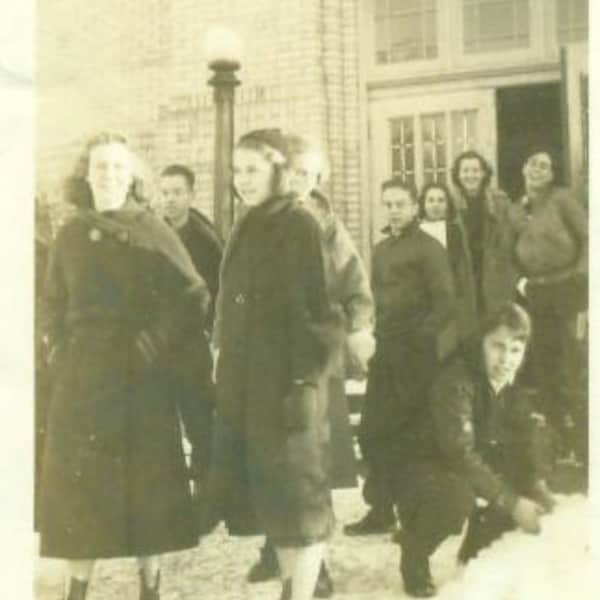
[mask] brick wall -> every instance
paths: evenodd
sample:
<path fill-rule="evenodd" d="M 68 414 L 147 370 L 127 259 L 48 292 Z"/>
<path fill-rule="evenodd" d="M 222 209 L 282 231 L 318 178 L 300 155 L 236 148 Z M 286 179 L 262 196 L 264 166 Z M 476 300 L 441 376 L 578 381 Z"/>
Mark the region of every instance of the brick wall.
<path fill-rule="evenodd" d="M 243 38 L 245 47 L 236 100 L 236 134 L 258 127 L 277 126 L 303 133 L 321 141 L 331 160 L 331 178 L 326 188 L 356 239 L 360 244 L 359 149 L 358 39 L 355 0 L 231 0 L 216 2 L 209 0 L 107 0 L 85 3 L 74 0 L 40 0 L 38 12 L 38 126 L 37 159 L 39 187 L 55 187 L 68 171 L 84 140 L 99 129 L 116 128 L 128 135 L 136 149 L 155 173 L 168 162 L 179 161 L 192 165 L 198 176 L 197 206 L 212 215 L 212 166 L 214 113 L 211 89 L 206 83 L 210 76 L 203 50 L 205 30 L 219 24 L 235 30 Z"/>

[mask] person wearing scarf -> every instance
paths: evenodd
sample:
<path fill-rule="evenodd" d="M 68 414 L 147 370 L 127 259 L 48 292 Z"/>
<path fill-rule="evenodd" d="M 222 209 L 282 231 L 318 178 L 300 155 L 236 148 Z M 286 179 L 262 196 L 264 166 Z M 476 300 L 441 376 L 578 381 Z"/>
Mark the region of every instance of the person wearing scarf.
<path fill-rule="evenodd" d="M 70 180 L 68 191 L 79 207 L 70 221 L 61 228 L 51 250 L 45 284 L 43 333 L 49 352 L 52 375 L 52 396 L 48 412 L 42 473 L 40 518 L 41 556 L 66 559 L 69 576 L 65 597 L 69 600 L 85 599 L 95 559 L 138 557 L 141 600 L 160 599 L 160 554 L 193 547 L 197 543 L 192 502 L 181 441 L 178 408 L 169 387 L 171 363 L 180 346 L 202 329 L 210 294 L 177 236 L 166 224 L 136 203 L 132 193 L 133 176 L 132 155 L 125 138 L 118 134 L 104 132 L 91 140 L 83 156 L 79 175 Z"/>

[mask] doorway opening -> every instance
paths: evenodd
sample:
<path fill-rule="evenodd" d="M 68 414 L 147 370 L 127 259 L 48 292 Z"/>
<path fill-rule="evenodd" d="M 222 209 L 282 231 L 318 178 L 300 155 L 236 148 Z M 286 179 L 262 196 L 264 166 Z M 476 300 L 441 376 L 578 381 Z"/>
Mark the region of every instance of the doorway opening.
<path fill-rule="evenodd" d="M 551 152 L 554 160 L 555 181 L 562 184 L 563 148 L 561 122 L 561 93 L 560 82 L 501 88 L 496 90 L 498 155 L 498 183 L 513 200 L 523 195 L 522 165 L 529 151 L 536 149 L 545 149 Z"/>

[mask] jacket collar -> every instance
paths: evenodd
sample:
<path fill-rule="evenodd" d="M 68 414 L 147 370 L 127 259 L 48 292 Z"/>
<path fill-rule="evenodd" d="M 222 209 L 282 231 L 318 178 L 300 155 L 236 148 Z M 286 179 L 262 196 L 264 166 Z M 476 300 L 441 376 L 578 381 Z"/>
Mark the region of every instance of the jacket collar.
<path fill-rule="evenodd" d="M 493 219 L 497 219 L 498 213 L 497 202 L 491 188 L 487 187 L 480 196 L 484 203 L 487 215 Z M 455 201 L 455 205 L 458 211 L 463 210 L 463 211 L 467 210 L 467 196 L 462 189 L 458 188 L 457 191 Z"/>
<path fill-rule="evenodd" d="M 335 235 L 336 229 L 335 214 L 330 202 L 324 194 L 319 190 L 315 189 L 310 194 L 310 200 L 306 203 L 302 203 L 303 207 L 310 212 L 320 225 L 323 235 L 326 240 L 330 239 Z"/>
<path fill-rule="evenodd" d="M 410 236 L 416 232 L 419 228 L 419 222 L 417 218 L 416 218 L 401 230 L 397 235 L 393 235 L 391 231 L 391 227 L 388 225 L 381 229 L 381 232 L 390 237 L 388 239 L 399 239 Z"/>
<path fill-rule="evenodd" d="M 294 198 L 290 195 L 281 195 L 279 196 L 273 196 L 260 205 L 249 208 L 246 212 L 241 215 L 234 225 L 224 251 L 222 262 L 222 270 L 225 268 L 237 250 L 239 245 L 239 241 L 243 232 L 247 227 L 249 222 L 264 215 L 266 226 L 269 222 L 274 217 L 290 210 L 294 204 Z M 284 230 L 280 234 L 285 235 Z"/>

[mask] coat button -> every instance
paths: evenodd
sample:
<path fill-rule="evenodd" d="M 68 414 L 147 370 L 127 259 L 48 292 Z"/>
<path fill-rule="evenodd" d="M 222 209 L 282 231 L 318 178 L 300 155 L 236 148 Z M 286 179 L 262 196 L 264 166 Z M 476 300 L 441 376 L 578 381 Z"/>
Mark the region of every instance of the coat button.
<path fill-rule="evenodd" d="M 235 301 L 236 303 L 240 305 L 244 304 L 245 302 L 245 296 L 241 293 L 240 293 L 236 296 Z"/>
<path fill-rule="evenodd" d="M 81 478 L 82 474 L 83 473 L 79 470 L 78 469 L 75 473 L 75 475 L 77 478 Z"/>
<path fill-rule="evenodd" d="M 95 442 L 96 438 L 96 435 L 95 434 L 91 434 L 89 437 L 89 441 L 91 442 Z"/>

